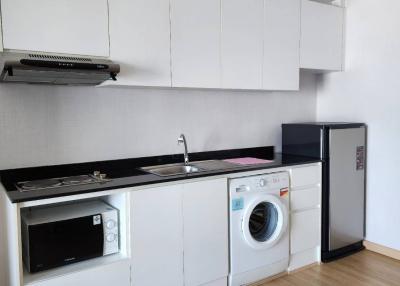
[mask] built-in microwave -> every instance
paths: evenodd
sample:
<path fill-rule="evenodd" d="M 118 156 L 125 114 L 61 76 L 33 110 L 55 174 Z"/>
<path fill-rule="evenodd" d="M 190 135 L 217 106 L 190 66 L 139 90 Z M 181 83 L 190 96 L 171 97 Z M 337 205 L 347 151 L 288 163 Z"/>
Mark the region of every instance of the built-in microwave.
<path fill-rule="evenodd" d="M 23 209 L 21 213 L 23 261 L 28 271 L 32 273 L 41 271 L 89 259 L 107 255 L 119 252 L 119 225 L 118 210 L 102 201 L 96 200 L 94 201 L 78 202 L 76 203 Z"/>

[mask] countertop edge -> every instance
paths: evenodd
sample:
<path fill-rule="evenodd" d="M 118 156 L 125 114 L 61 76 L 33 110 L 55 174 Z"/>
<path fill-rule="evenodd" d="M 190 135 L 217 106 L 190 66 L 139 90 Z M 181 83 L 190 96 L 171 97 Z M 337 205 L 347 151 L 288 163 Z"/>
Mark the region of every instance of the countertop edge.
<path fill-rule="evenodd" d="M 7 194 L 9 199 L 12 204 L 24 203 L 29 202 L 54 198 L 67 197 L 77 195 L 88 194 L 119 189 L 153 185 L 172 182 L 178 182 L 180 181 L 201 178 L 240 173 L 280 168 L 285 167 L 305 165 L 319 163 L 323 162 L 323 160 L 316 158 L 306 158 L 308 159 L 303 162 L 284 163 L 272 165 L 264 164 L 250 166 L 243 166 L 236 169 L 213 171 L 206 172 L 193 174 L 189 175 L 176 176 L 172 177 L 162 177 L 158 180 L 151 180 L 135 183 L 126 184 L 122 184 L 118 186 L 100 186 L 92 189 L 72 192 L 68 193 L 53 193 L 50 195 L 39 195 L 35 198 L 17 199 L 13 199 L 9 194 L 10 192 L 6 191 L 3 185 L 4 190 Z"/>

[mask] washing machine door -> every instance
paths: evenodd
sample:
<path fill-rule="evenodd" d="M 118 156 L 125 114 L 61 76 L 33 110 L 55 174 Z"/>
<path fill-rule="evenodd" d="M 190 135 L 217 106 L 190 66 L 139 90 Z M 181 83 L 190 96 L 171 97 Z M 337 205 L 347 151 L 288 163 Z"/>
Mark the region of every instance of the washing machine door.
<path fill-rule="evenodd" d="M 265 195 L 259 197 L 251 202 L 246 208 L 242 222 L 242 227 L 244 238 L 247 244 L 253 248 L 258 249 L 266 249 L 274 246 L 287 231 L 289 217 L 287 208 L 276 195 Z"/>

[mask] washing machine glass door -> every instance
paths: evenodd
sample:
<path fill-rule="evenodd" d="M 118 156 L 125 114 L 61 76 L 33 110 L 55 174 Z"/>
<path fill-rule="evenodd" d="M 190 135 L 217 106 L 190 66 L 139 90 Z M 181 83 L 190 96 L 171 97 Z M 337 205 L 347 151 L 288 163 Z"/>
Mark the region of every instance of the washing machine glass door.
<path fill-rule="evenodd" d="M 264 195 L 251 202 L 246 208 L 243 219 L 242 224 L 243 233 L 245 241 L 252 247 L 258 249 L 266 249 L 271 247 L 276 244 L 287 230 L 288 220 L 288 210 L 278 197 L 271 195 Z"/>

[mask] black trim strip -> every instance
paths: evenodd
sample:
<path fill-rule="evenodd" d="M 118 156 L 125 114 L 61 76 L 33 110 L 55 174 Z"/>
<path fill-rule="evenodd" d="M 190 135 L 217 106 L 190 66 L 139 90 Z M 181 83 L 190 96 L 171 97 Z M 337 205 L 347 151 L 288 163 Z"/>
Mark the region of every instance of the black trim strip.
<path fill-rule="evenodd" d="M 350 255 L 365 249 L 365 248 L 362 241 L 358 241 L 360 242 L 355 243 L 339 249 L 332 251 L 322 251 L 321 256 L 321 261 L 325 263 L 333 261 Z"/>
<path fill-rule="evenodd" d="M 109 66 L 105 64 L 81 63 L 75 62 L 51 61 L 35 60 L 33 60 L 25 59 L 20 60 L 20 62 L 23 65 L 34 67 L 45 68 L 59 69 L 70 70 L 92 70 L 103 71 L 109 69 Z"/>

